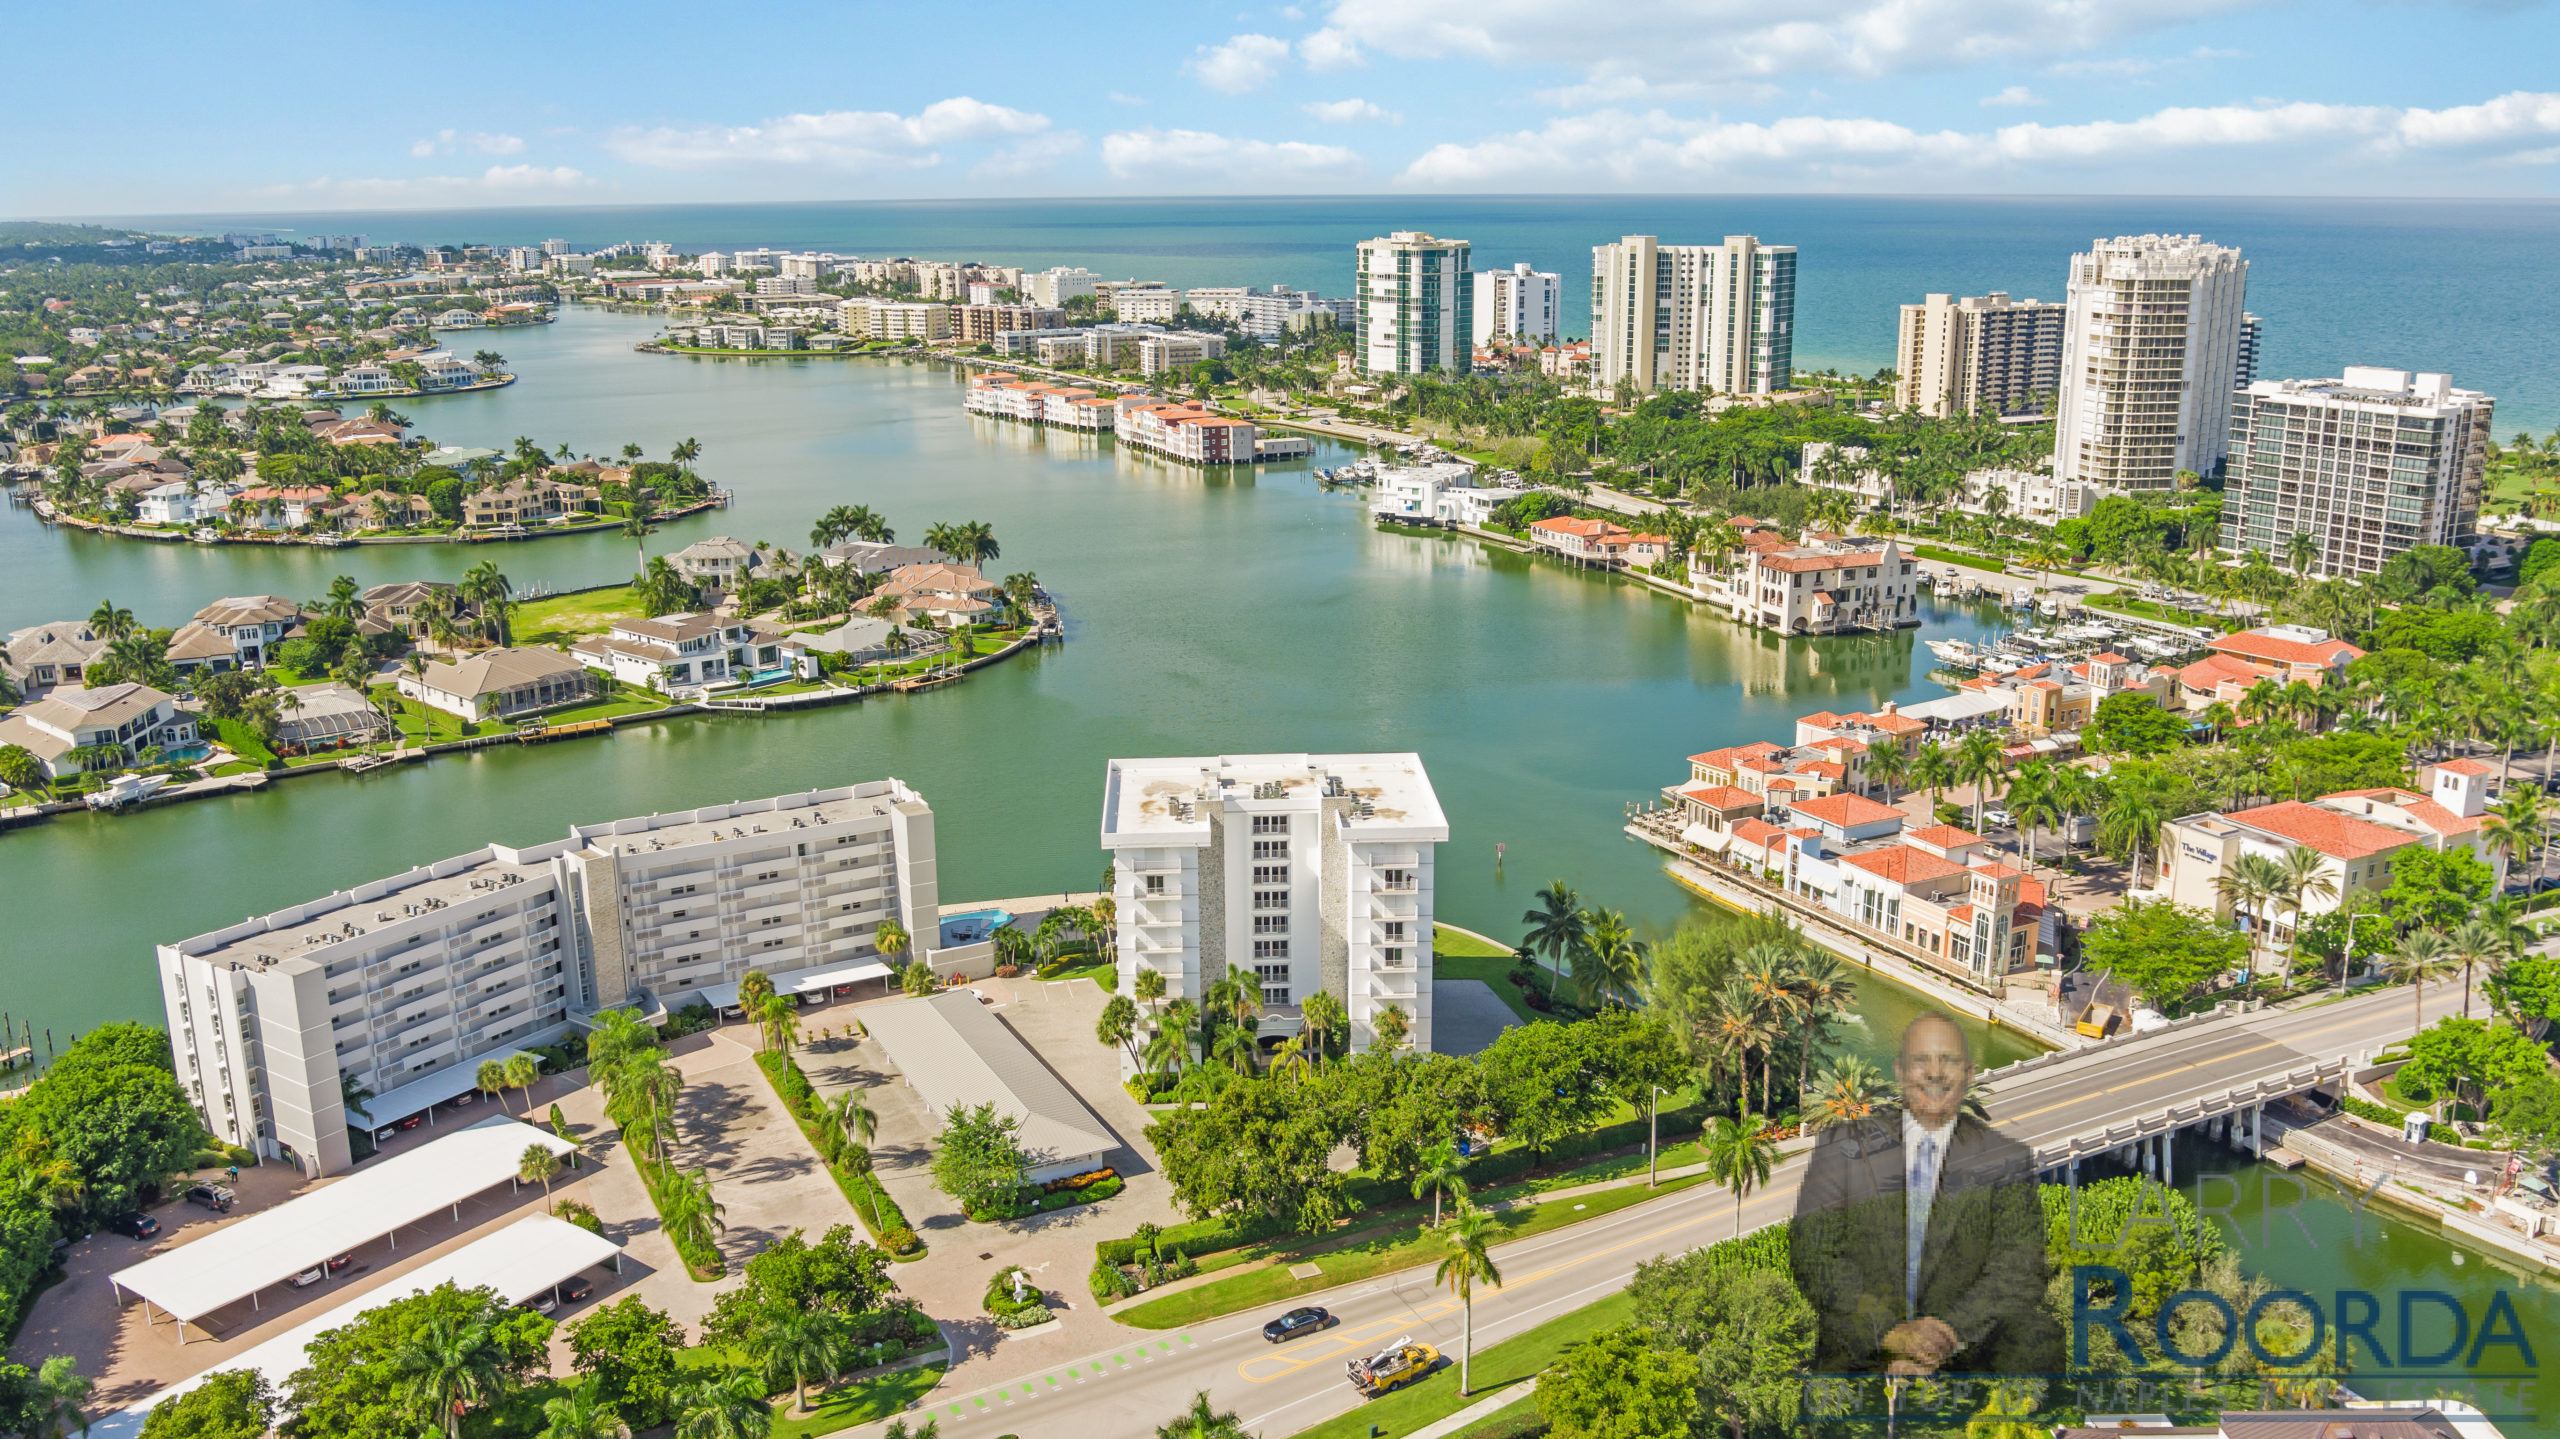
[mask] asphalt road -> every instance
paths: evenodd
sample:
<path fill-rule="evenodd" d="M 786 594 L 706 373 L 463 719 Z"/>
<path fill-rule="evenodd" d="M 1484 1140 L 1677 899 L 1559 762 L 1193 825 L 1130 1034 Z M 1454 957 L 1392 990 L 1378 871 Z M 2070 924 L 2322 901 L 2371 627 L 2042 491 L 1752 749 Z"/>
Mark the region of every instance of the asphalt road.
<path fill-rule="evenodd" d="M 1128 1343 L 1104 1351 L 1059 1355 L 1056 1364 L 996 1386 L 936 1394 L 910 1417 L 937 1419 L 946 1435 L 1018 1435 L 1022 1439 L 1109 1439 L 1146 1432 L 1176 1416 L 1200 1389 L 1266 1439 L 1280 1439 L 1363 1403 L 1344 1376 L 1347 1361 L 1408 1337 L 1432 1344 L 1454 1358 L 1460 1341 L 1460 1307 L 1423 1269 L 1308 1297 L 1338 1315 L 1339 1326 L 1280 1346 L 1266 1344 L 1259 1328 L 1285 1305 L 1212 1320 L 1185 1331 L 1127 1331 Z M 1985 1087 L 1985 1107 L 2000 1128 L 2031 1145 L 2050 1142 L 2161 1103 L 2180 1103 L 2306 1063 L 2379 1046 L 2408 1034 L 2412 1011 L 2406 990 L 2392 989 L 2304 1009 L 2233 1016 L 2139 1043 L 2097 1048 Z M 1736 1233 L 1736 1211 L 1727 1190 L 1704 1184 L 1606 1217 L 1495 1249 L 1505 1284 L 1478 1293 L 1473 1324 L 1478 1350 L 1625 1288 L 1639 1261 L 1689 1250 Z M 1783 1221 L 1792 1210 L 1803 1161 L 1794 1157 L 1741 1206 L 1744 1229 Z M 2431 988 L 2424 1002 L 2429 1020 L 2460 1007 L 2458 985 Z"/>

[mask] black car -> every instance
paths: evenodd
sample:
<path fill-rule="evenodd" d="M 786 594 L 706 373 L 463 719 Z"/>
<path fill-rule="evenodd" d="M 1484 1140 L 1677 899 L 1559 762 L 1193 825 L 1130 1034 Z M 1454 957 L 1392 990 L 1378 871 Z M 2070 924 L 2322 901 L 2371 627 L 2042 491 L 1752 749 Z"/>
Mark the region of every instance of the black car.
<path fill-rule="evenodd" d="M 154 1237 L 160 1230 L 159 1222 L 148 1214 L 132 1213 L 114 1217 L 108 1221 L 105 1227 L 115 1233 L 139 1240 Z"/>
<path fill-rule="evenodd" d="M 593 1292 L 592 1282 L 584 1277 L 576 1277 L 563 1282 L 558 1288 L 559 1297 L 566 1303 L 576 1303 L 587 1299 Z"/>
<path fill-rule="evenodd" d="M 1276 1343 L 1334 1326 L 1339 1321 L 1322 1307 L 1308 1306 L 1290 1311 L 1267 1323 L 1262 1332 L 1266 1341 Z"/>

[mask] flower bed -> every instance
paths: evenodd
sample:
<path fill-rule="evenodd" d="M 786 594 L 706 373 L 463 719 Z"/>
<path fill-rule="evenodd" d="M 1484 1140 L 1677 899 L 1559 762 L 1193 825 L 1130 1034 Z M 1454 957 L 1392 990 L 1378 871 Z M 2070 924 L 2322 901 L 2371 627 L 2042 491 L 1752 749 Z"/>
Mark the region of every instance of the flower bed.
<path fill-rule="evenodd" d="M 823 1110 L 811 1082 L 790 1055 L 774 1051 L 758 1052 L 756 1064 L 816 1151 L 859 1219 L 880 1247 L 894 1260 L 910 1261 L 922 1258 L 927 1248 L 871 1168 L 868 1151 L 836 1129 Z"/>
<path fill-rule="evenodd" d="M 972 1208 L 966 1212 L 971 1220 L 982 1222 L 1002 1222 L 1065 1209 L 1081 1204 L 1096 1203 L 1115 1196 L 1125 1188 L 1125 1181 L 1112 1170 L 1106 1168 L 1025 1190 L 1009 1205 Z"/>

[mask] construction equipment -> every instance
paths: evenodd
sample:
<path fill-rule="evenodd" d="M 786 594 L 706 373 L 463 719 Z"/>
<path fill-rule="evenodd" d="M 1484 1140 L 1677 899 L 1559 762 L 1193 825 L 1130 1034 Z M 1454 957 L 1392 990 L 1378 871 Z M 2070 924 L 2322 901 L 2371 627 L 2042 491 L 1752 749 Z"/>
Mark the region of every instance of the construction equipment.
<path fill-rule="evenodd" d="M 1427 1377 L 1440 1361 L 1439 1351 L 1430 1345 L 1399 1339 L 1374 1355 L 1349 1361 L 1347 1368 L 1351 1381 L 1364 1397 L 1372 1398 L 1393 1392 Z"/>

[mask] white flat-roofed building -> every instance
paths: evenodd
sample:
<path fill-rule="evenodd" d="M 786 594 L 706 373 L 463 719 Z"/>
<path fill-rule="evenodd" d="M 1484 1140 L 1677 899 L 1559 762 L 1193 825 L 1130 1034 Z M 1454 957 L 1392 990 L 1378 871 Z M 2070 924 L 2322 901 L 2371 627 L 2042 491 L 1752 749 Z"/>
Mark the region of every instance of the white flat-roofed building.
<path fill-rule="evenodd" d="M 1174 319 L 1183 302 L 1183 293 L 1160 285 L 1134 285 L 1115 289 L 1111 294 L 1111 309 L 1116 319 L 1129 323 L 1167 323 Z"/>
<path fill-rule="evenodd" d="M 1561 283 L 1560 274 L 1534 270 L 1528 262 L 1517 262 L 1507 269 L 1472 271 L 1472 343 L 1481 347 L 1504 335 L 1519 343 L 1547 344 L 1557 339 Z"/>
<path fill-rule="evenodd" d="M 2495 402 L 2483 393 L 2455 388 L 2448 375 L 2348 366 L 2340 378 L 2252 382 L 2236 396 L 2220 548 L 2235 555 L 2256 552 L 2288 567 L 2292 536 L 2308 535 L 2315 545 L 2312 569 L 2325 576 L 2376 574 L 2393 557 L 2419 545 L 2465 546 L 2475 537 Z"/>
<path fill-rule="evenodd" d="M 696 998 L 727 1005 L 747 969 L 785 977 L 875 961 L 878 923 L 893 917 L 917 938 L 913 954 L 934 961 L 939 917 L 932 810 L 911 788 L 892 779 L 573 828 L 565 839 L 525 848 L 494 845 L 159 948 L 157 957 L 179 1079 L 215 1134 L 320 1175 L 351 1162 L 342 1080 L 373 1092 L 357 1122 L 376 1128 L 469 1091 L 478 1065 L 546 1043 L 601 1008 L 676 1008 Z"/>
<path fill-rule="evenodd" d="M 1372 1045 L 1379 1016 L 1390 1005 L 1405 1012 L 1413 1049 L 1431 1047 L 1433 876 L 1435 846 L 1448 838 L 1448 825 L 1418 754 L 1381 753 L 1117 759 L 1107 768 L 1100 840 L 1115 864 L 1120 993 L 1130 993 L 1141 968 L 1163 973 L 1170 998 L 1195 998 L 1229 970 L 1250 975 L 1261 989 L 1264 1034 L 1295 1033 L 1305 997 L 1321 990 L 1336 995 L 1349 1010 L 1351 1050 Z"/>
<path fill-rule="evenodd" d="M 1024 274 L 1021 291 L 1034 304 L 1046 307 L 1062 307 L 1071 299 L 1093 295 L 1102 276 L 1079 267 L 1054 267 L 1048 270 Z"/>
<path fill-rule="evenodd" d="M 1629 380 L 1639 392 L 1680 389 L 1735 395 L 1771 394 L 1792 384 L 1792 323 L 1797 254 L 1794 246 L 1765 245 L 1750 235 L 1728 235 L 1720 245 L 1664 245 L 1650 235 L 1633 235 L 1593 248 L 1592 327 L 1592 380 L 1605 391 Z"/>
<path fill-rule="evenodd" d="M 1372 487 L 1374 518 L 1407 524 L 1446 527 L 1485 524 L 1495 506 L 1519 492 L 1473 486 L 1474 468 L 1462 462 L 1446 462 L 1422 465 L 1385 467 L 1378 471 Z"/>
<path fill-rule="evenodd" d="M 1470 368 L 1473 292 L 1469 282 L 1469 243 L 1416 231 L 1401 231 L 1360 242 L 1356 248 L 1355 291 L 1359 337 L 1356 353 L 1361 371 L 1371 374 L 1413 374 L 1434 371 L 1464 372 Z"/>
<path fill-rule="evenodd" d="M 1138 368 L 1142 375 L 1155 376 L 1223 357 L 1225 338 L 1215 333 L 1197 332 L 1171 332 L 1143 337 L 1138 344 Z"/>

